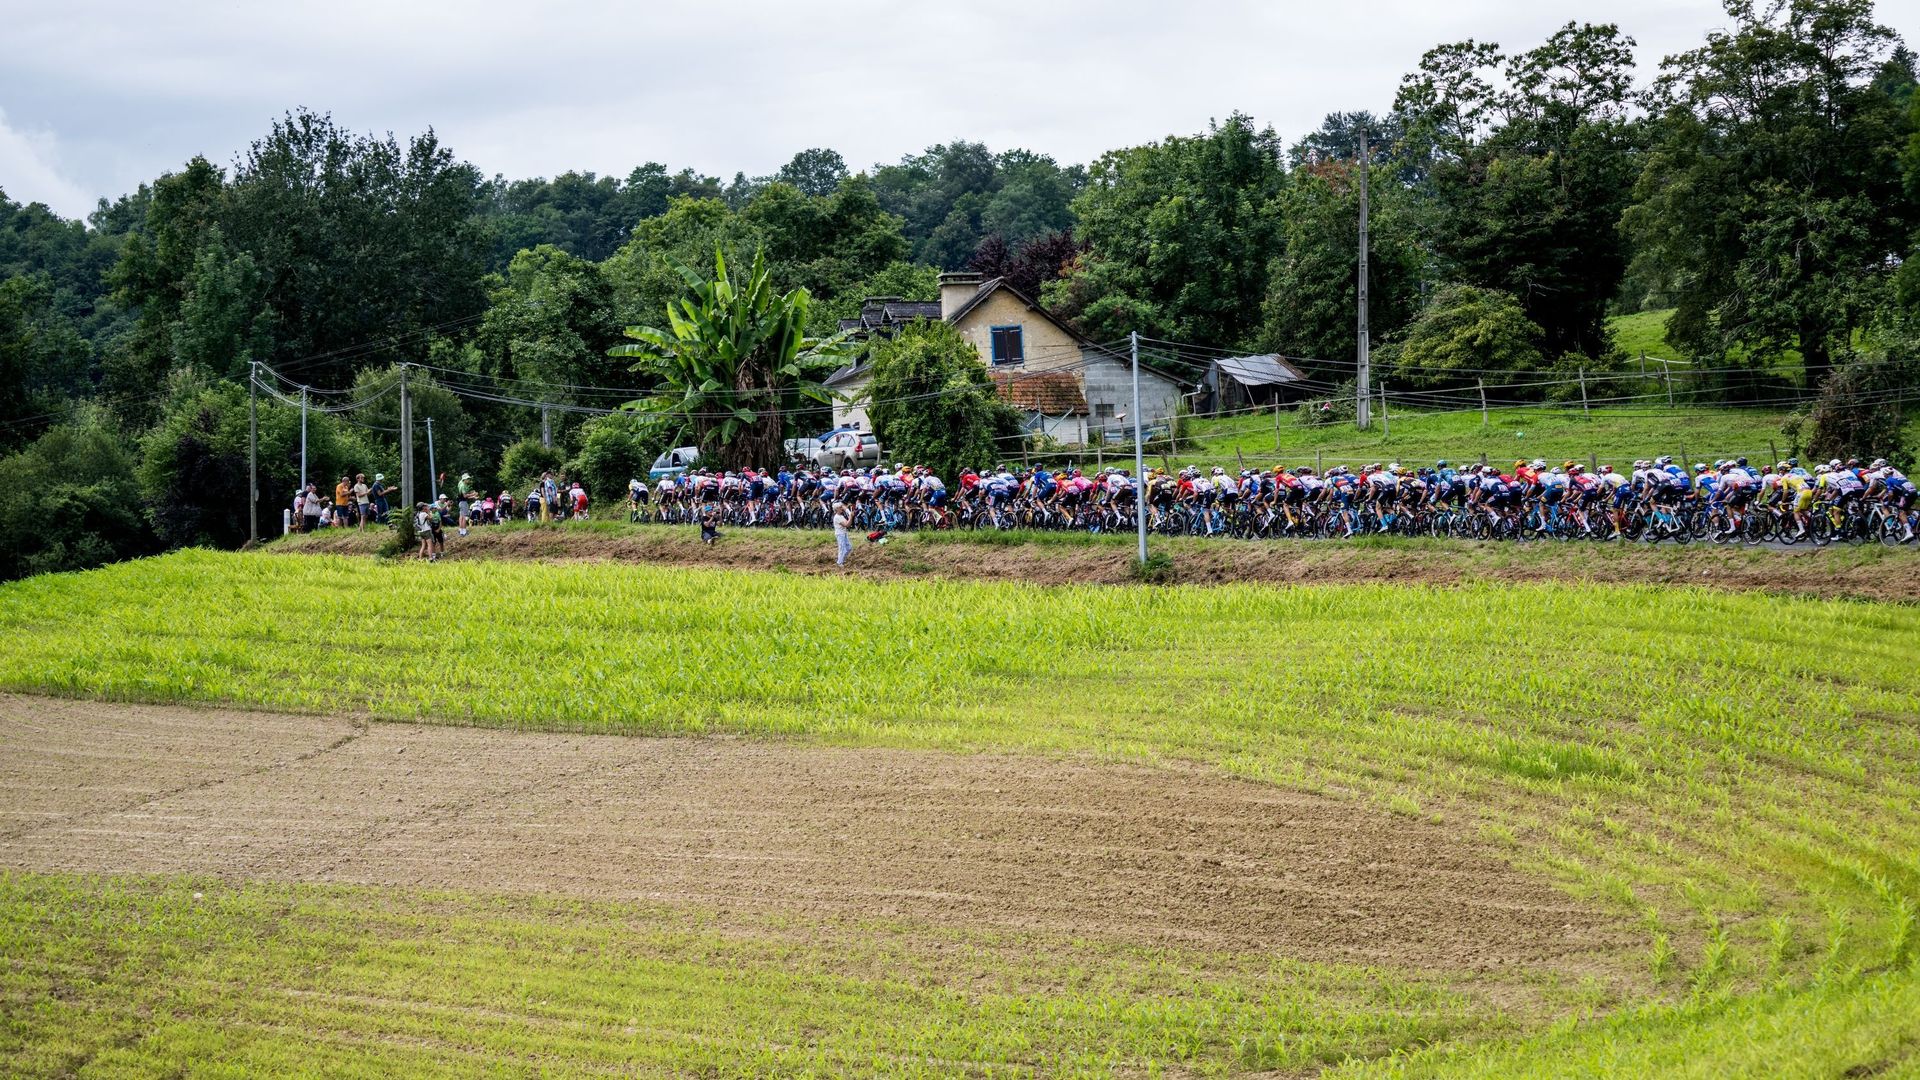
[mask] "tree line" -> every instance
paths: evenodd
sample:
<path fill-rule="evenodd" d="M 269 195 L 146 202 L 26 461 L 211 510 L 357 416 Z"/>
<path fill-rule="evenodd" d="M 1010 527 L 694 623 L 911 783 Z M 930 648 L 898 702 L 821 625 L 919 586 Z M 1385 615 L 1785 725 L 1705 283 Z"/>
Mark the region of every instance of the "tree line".
<path fill-rule="evenodd" d="M 645 396 L 655 377 L 610 354 L 628 325 L 653 323 L 687 287 L 680 268 L 763 260 L 770 289 L 807 291 L 808 333 L 827 333 L 870 296 L 935 299 L 939 271 L 971 268 L 1007 278 L 1100 341 L 1133 332 L 1218 349 L 1285 353 L 1328 382 L 1352 374 L 1358 205 L 1363 174 L 1370 208 L 1371 313 L 1377 371 L 1408 388 L 1446 388 L 1511 373 L 1621 370 L 1630 360 L 1608 334 L 1609 315 L 1669 308 L 1668 344 L 1707 362 L 1728 401 L 1761 400 L 1831 384 L 1852 395 L 1823 415 L 1898 440 L 1900 389 L 1914 383 L 1920 305 L 1920 111 L 1915 56 L 1864 0 L 1726 0 L 1728 24 L 1636 86 L 1630 36 L 1612 24 L 1569 24 L 1539 43 L 1452 42 L 1429 50 L 1382 111 L 1339 112 L 1293 142 L 1237 111 L 1199 131 L 1111 151 L 1085 166 L 959 140 L 856 172 L 832 149 L 805 149 L 772 175 L 723 179 L 649 161 L 620 178 L 580 172 L 523 180 L 486 177 L 428 131 L 404 140 L 346 132 L 325 114 L 290 112 L 226 166 L 199 157 L 75 221 L 0 198 L 0 575 L 84 566 L 169 545 L 238 543 L 245 535 L 245 378 L 255 360 L 314 391 L 378 400 L 363 411 L 309 417 L 309 475 L 398 470 L 396 364 L 415 364 L 416 415 L 434 417 L 439 463 L 505 485 L 532 468 L 570 465 L 611 492 L 676 434 L 631 415 L 550 414 L 456 390 L 598 408 Z M 297 480 L 295 430 L 278 407 L 262 411 L 268 521 Z"/>

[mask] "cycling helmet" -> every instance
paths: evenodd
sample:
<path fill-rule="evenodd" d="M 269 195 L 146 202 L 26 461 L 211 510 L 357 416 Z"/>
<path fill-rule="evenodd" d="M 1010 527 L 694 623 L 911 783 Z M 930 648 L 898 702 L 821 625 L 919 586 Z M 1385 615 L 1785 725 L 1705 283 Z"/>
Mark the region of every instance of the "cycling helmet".
<path fill-rule="evenodd" d="M 1449 467 L 1447 459 L 1441 459 L 1435 462 L 1434 469 L 1445 469 Z"/>
<path fill-rule="evenodd" d="M 1800 463 L 1797 457 L 1790 457 L 1785 463 L 1787 466 L 1797 468 Z"/>
<path fill-rule="evenodd" d="M 1601 465 L 1599 468 L 1600 473 L 1605 474 L 1612 474 L 1614 470 L 1612 466 L 1610 464 L 1606 465 Z"/>
<path fill-rule="evenodd" d="M 1703 463 L 1698 463 L 1692 468 L 1696 473 L 1708 471 L 1708 466 Z"/>
<path fill-rule="evenodd" d="M 1884 469 L 1888 467 L 1888 463 L 1886 459 L 1882 458 L 1878 458 L 1873 461 L 1869 467 L 1873 469 Z"/>
<path fill-rule="evenodd" d="M 1548 463 L 1543 459 L 1536 459 L 1531 463 L 1531 467 L 1537 470 L 1546 468 Z"/>
<path fill-rule="evenodd" d="M 1859 460 L 1850 458 L 1845 462 L 1845 467 L 1850 469 L 1859 468 L 1860 464 Z"/>
<path fill-rule="evenodd" d="M 1736 458 L 1734 463 L 1736 466 L 1744 468 L 1748 466 L 1748 459 L 1743 456 Z"/>
<path fill-rule="evenodd" d="M 1669 455 L 1663 455 L 1656 459 L 1655 464 L 1661 466 L 1669 465 L 1673 463 L 1673 458 Z"/>
<path fill-rule="evenodd" d="M 1570 459 L 1563 462 L 1562 468 L 1571 470 L 1575 468 L 1578 463 L 1574 460 Z"/>
<path fill-rule="evenodd" d="M 1212 475 L 1217 476 L 1225 476 L 1225 470 L 1221 467 L 1212 467 Z"/>
<path fill-rule="evenodd" d="M 1831 467 L 1824 464 L 1816 465 L 1815 472 L 1816 475 L 1823 475 L 1833 471 Z"/>

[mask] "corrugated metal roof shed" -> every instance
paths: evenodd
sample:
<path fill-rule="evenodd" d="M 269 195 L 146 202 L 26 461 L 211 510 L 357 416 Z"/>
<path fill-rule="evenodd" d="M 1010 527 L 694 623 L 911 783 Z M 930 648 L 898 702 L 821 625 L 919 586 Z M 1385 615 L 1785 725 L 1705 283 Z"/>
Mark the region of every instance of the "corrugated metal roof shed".
<path fill-rule="evenodd" d="M 1220 371 L 1244 386 L 1257 386 L 1280 385 L 1301 381 L 1304 377 L 1301 372 L 1276 354 L 1266 354 L 1231 358 L 1222 358 L 1217 361 Z"/>

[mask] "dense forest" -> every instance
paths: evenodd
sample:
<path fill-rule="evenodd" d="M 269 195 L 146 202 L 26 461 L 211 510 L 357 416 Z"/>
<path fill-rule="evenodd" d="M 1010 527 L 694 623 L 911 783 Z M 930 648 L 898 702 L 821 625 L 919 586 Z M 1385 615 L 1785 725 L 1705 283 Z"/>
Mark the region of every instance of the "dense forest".
<path fill-rule="evenodd" d="M 1616 26 L 1570 24 L 1541 43 L 1451 42 L 1429 50 L 1384 110 L 1337 113 L 1291 142 L 1245 113 L 1068 166 L 1040 152 L 955 141 L 856 172 L 832 149 L 804 149 L 774 175 L 726 180 L 649 161 L 623 176 L 486 177 L 429 131 L 404 140 L 344 131 L 325 114 L 291 112 L 226 165 L 197 157 L 76 221 L 0 196 L 0 578 L 87 565 L 175 545 L 235 545 L 246 538 L 247 375 L 256 361 L 269 367 L 280 395 L 308 394 L 307 472 L 324 481 L 344 470 L 398 472 L 396 365 L 412 364 L 416 419 L 433 418 L 438 470 L 504 482 L 551 463 L 612 485 L 664 438 L 634 415 L 588 416 L 646 392 L 627 362 L 607 357 L 625 325 L 653 323 L 684 285 L 675 267 L 763 254 L 779 287 L 809 290 L 816 331 L 829 329 L 871 295 L 932 299 L 940 270 L 969 268 L 1007 276 L 1100 341 L 1135 331 L 1198 348 L 1282 352 L 1329 382 L 1352 372 L 1361 143 L 1368 145 L 1372 323 L 1378 368 L 1406 386 L 1446 387 L 1489 373 L 1618 369 L 1630 360 L 1607 333 L 1609 314 L 1670 308 L 1669 344 L 1710 362 L 1728 402 L 1774 397 L 1781 388 L 1913 386 L 1920 321 L 1920 110 L 1915 57 L 1865 0 L 1727 0 L 1728 25 L 1636 85 L 1630 36 Z M 274 396 L 260 412 L 264 519 L 275 523 L 299 476 L 299 414 Z"/>

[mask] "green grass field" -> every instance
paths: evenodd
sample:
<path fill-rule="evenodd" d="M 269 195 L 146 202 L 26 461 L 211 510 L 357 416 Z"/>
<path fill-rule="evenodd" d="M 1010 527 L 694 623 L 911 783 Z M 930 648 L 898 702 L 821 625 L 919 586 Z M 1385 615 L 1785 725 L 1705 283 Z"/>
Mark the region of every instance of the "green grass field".
<path fill-rule="evenodd" d="M 979 1068 L 1144 1072 L 1152 1061 L 1211 1072 L 1338 1063 L 1351 1075 L 1833 1074 L 1858 1065 L 1913 1070 L 1920 1032 L 1914 926 L 1920 874 L 1920 607 L 1647 587 L 1045 588 L 1015 583 L 863 582 L 788 575 L 604 565 L 473 562 L 425 566 L 360 559 L 188 553 L 0 586 L 0 689 L 129 700 L 196 702 L 571 731 L 749 734 L 856 744 L 1176 760 L 1468 827 L 1525 868 L 1634 922 L 1643 942 L 1624 983 L 1544 989 L 1547 1012 L 1463 1006 L 1474 986 L 1386 973 L 1234 966 L 1224 975 L 1163 957 L 1085 957 L 1061 943 L 998 942 L 977 963 L 1010 992 L 949 998 L 855 952 L 764 949 L 743 957 L 699 936 L 658 944 L 700 913 L 496 905 L 487 898 L 249 886 L 189 905 L 182 883 L 10 876 L 0 883 L 0 951 L 7 976 L 0 1053 L 20 1071 L 59 1071 L 74 1059 L 140 1064 L 111 1052 L 130 1017 L 164 1014 L 175 1051 L 237 1038 L 255 1072 L 321 1047 L 347 1055 L 382 1034 L 362 1073 L 409 1066 L 384 1055 L 415 1026 L 452 1045 L 519 1054 L 527 1069 L 559 1059 L 698 1071 L 950 1072 L 933 1055 Z M 564 661 L 581 679 L 538 698 L 475 697 L 469 690 Z M 479 1001 L 519 993 L 540 1022 L 487 1016 Z M 505 617 L 457 617 L 480 596 Z"/>
<path fill-rule="evenodd" d="M 1568 459 L 1621 466 L 1637 458 L 1668 454 L 1700 460 L 1745 456 L 1757 464 L 1788 450 L 1780 428 L 1787 415 L 1783 410 L 1698 408 L 1675 413 L 1617 409 L 1594 409 L 1590 420 L 1575 407 L 1493 409 L 1484 427 L 1479 412 L 1403 412 L 1392 408 L 1386 427 L 1376 422 L 1371 433 L 1358 432 L 1350 424 L 1309 427 L 1298 424 L 1291 412 L 1283 412 L 1277 429 L 1271 413 L 1193 421 L 1192 430 L 1199 446 L 1179 459 L 1199 464 L 1250 465 L 1354 465 L 1398 460 L 1410 466 L 1429 465 L 1442 458 L 1457 463 L 1478 461 L 1482 455 L 1495 464 L 1509 465 L 1516 459 L 1544 458 L 1556 464 Z"/>

